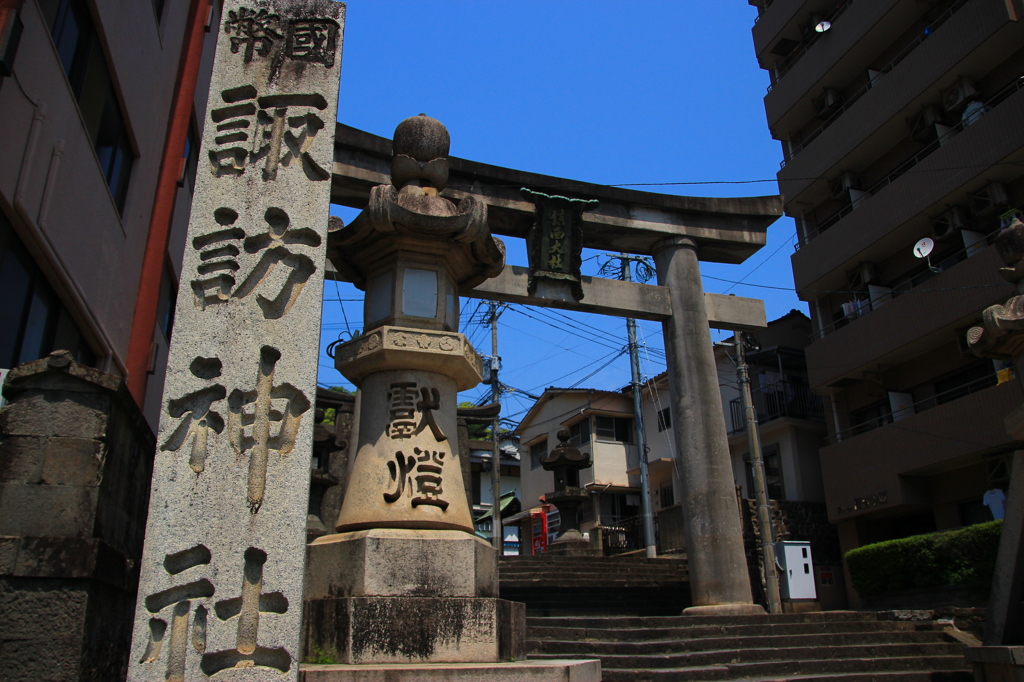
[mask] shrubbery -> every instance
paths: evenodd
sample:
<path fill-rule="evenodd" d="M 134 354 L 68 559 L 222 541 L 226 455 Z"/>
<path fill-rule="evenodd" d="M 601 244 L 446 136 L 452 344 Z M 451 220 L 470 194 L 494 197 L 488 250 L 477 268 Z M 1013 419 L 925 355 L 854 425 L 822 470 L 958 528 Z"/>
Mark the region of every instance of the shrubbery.
<path fill-rule="evenodd" d="M 993 521 L 952 531 L 915 536 L 868 545 L 849 551 L 846 558 L 853 585 L 861 596 L 908 589 L 947 586 L 966 586 L 979 596 L 984 596 L 990 591 L 1003 521 Z"/>

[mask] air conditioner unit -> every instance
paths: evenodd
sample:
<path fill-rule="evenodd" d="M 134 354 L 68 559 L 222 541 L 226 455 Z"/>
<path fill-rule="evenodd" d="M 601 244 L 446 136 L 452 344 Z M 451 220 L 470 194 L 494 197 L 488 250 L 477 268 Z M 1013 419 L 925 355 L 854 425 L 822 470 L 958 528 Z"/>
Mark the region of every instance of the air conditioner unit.
<path fill-rule="evenodd" d="M 947 112 L 953 112 L 959 109 L 972 99 L 978 96 L 979 92 L 972 79 L 964 77 L 959 80 L 955 86 L 945 92 L 943 99 L 943 103 L 944 107 Z"/>
<path fill-rule="evenodd" d="M 937 106 L 931 105 L 926 107 L 916 116 L 910 120 L 911 133 L 913 138 L 920 142 L 928 142 L 935 139 L 936 135 L 936 124 L 942 123 L 943 119 L 942 113 Z"/>
<path fill-rule="evenodd" d="M 823 95 L 813 101 L 816 117 L 820 119 L 827 119 L 841 107 L 843 103 L 843 99 L 839 92 L 833 89 L 826 89 Z"/>
<path fill-rule="evenodd" d="M 870 283 L 876 280 L 877 274 L 874 265 L 870 263 L 861 263 L 854 269 L 848 273 L 848 280 L 850 289 L 855 291 L 864 288 Z"/>
<path fill-rule="evenodd" d="M 967 212 L 964 208 L 958 206 L 950 209 L 936 217 L 932 221 L 932 234 L 933 238 L 940 241 L 949 239 L 956 235 L 960 230 L 969 227 L 970 223 Z"/>
<path fill-rule="evenodd" d="M 847 172 L 842 174 L 830 182 L 830 190 L 832 199 L 850 201 L 850 189 L 860 189 L 860 179 L 852 173 Z"/>
<path fill-rule="evenodd" d="M 972 193 L 968 195 L 971 211 L 975 216 L 983 216 L 998 210 L 1004 210 L 1009 203 L 1009 198 L 1007 190 L 1004 184 L 999 182 L 993 182 L 988 185 L 977 192 Z"/>

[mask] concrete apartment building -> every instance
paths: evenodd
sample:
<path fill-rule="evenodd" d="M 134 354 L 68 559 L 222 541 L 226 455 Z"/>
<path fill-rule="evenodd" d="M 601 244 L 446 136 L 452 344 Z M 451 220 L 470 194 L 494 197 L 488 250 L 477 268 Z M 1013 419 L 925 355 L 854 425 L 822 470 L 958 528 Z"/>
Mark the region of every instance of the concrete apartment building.
<path fill-rule="evenodd" d="M 156 427 L 174 305 L 189 214 L 215 37 L 209 28 L 219 26 L 220 4 L 217 0 L 0 0 L 0 111 L 5 122 L 0 171 L 0 371 L 44 356 L 54 349 L 69 349 L 79 361 L 125 378 L 152 428 Z"/>
<path fill-rule="evenodd" d="M 784 158 L 778 179 L 787 214 L 797 221 L 797 249 L 791 259 L 798 296 L 810 304 L 815 336 L 806 351 L 810 387 L 825 398 L 829 436 L 820 458 L 830 519 L 838 524 L 843 552 L 870 542 L 966 525 L 991 518 L 981 499 L 987 490 L 1007 487 L 1009 454 L 1021 445 L 1006 434 L 1002 420 L 1022 399 L 1021 387 L 999 361 L 977 359 L 967 352 L 964 333 L 986 306 L 1004 301 L 1014 290 L 996 275 L 1000 264 L 990 239 L 1024 204 L 1024 11 L 1019 0 L 749 0 L 760 12 L 752 33 L 758 62 L 772 77 L 764 105 L 771 134 L 781 142 Z M 929 258 L 914 257 L 913 246 L 924 237 L 935 241 Z"/>

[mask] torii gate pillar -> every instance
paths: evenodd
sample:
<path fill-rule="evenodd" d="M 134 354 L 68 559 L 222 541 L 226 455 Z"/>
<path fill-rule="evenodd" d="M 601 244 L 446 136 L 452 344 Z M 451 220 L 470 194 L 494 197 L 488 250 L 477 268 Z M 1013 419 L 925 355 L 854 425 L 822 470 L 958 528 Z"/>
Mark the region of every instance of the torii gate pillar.
<path fill-rule="evenodd" d="M 662 322 L 667 357 L 674 433 L 680 452 L 690 454 L 677 460 L 681 490 L 693 603 L 683 614 L 694 615 L 764 613 L 763 607 L 753 604 L 733 483 L 733 475 L 696 245 L 688 238 L 674 237 L 657 244 L 654 251 L 658 283 L 671 291 L 672 316 Z"/>

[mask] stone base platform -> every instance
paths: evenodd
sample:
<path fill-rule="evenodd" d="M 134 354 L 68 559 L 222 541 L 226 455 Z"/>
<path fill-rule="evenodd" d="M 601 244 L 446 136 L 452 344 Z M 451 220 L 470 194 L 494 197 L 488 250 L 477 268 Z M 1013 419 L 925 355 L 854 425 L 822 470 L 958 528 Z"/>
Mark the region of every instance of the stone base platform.
<path fill-rule="evenodd" d="M 354 597 L 350 598 L 309 600 L 305 602 L 304 633 L 305 659 L 325 654 L 342 663 L 357 665 L 395 665 L 412 660 L 437 663 L 484 663 L 525 659 L 525 639 L 526 627 L 525 604 L 492 598 L 382 597 Z"/>
<path fill-rule="evenodd" d="M 303 664 L 300 668 L 300 682 L 397 682 L 407 680 L 411 682 L 475 682 L 483 680 L 497 682 L 601 682 L 601 665 L 599 660 L 534 660 L 502 663 L 422 664 L 336 665 Z"/>
<path fill-rule="evenodd" d="M 1024 682 L 1024 646 L 972 646 L 964 649 L 965 658 L 972 666 L 975 682 Z"/>

